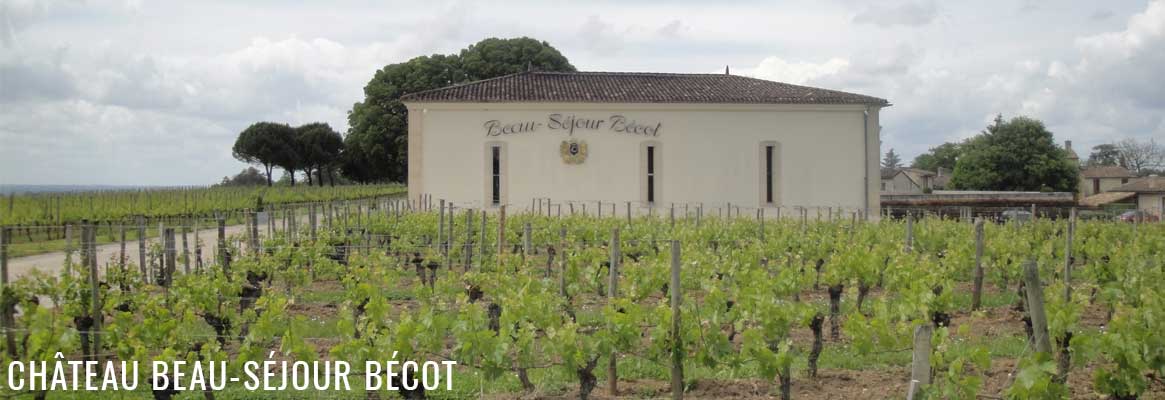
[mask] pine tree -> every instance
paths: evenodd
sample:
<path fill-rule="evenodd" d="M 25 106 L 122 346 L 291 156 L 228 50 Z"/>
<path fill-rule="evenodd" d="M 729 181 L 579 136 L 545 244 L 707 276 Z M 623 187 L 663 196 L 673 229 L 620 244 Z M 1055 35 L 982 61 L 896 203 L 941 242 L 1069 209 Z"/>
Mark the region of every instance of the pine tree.
<path fill-rule="evenodd" d="M 885 168 L 896 169 L 901 167 L 901 159 L 899 155 L 895 153 L 894 149 L 891 148 L 885 155 L 882 161 L 882 167 Z"/>

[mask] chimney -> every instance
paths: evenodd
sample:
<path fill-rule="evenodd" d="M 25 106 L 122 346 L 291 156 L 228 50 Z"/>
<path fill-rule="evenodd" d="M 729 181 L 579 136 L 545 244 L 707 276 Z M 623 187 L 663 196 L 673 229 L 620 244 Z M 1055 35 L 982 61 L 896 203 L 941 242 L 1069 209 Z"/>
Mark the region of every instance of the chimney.
<path fill-rule="evenodd" d="M 1066 140 L 1065 143 L 1065 149 L 1069 151 L 1073 150 L 1072 149 L 1072 141 L 1070 140 Z"/>

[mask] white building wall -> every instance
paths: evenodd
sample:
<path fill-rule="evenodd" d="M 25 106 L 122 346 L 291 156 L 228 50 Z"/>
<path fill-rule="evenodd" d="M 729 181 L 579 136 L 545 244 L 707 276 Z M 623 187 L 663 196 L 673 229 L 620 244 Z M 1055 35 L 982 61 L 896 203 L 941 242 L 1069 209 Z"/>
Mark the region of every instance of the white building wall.
<path fill-rule="evenodd" d="M 672 203 L 705 203 L 706 208 L 730 203 L 746 207 L 762 206 L 760 143 L 773 140 L 779 144 L 774 168 L 778 173 L 775 206 L 843 207 L 856 210 L 867 206 L 877 214 L 880 176 L 877 166 L 878 142 L 877 108 L 870 108 L 870 118 L 864 118 L 865 105 L 720 105 L 548 104 L 411 104 L 410 108 L 410 197 L 417 198 L 422 194 L 453 201 L 463 207 L 488 206 L 488 142 L 505 142 L 503 192 L 511 207 L 528 207 L 533 198 L 549 198 L 556 203 L 568 200 L 616 202 L 642 201 L 642 142 L 652 141 L 658 144 L 656 205 L 666 207 Z M 599 129 L 576 129 L 572 137 L 564 130 L 552 130 L 547 126 L 550 113 L 606 121 Z M 641 124 L 660 125 L 658 136 L 644 136 L 610 131 L 611 115 L 622 115 Z M 581 165 L 564 164 L 559 149 L 561 142 L 573 138 L 587 142 L 588 157 Z M 525 122 L 543 123 L 532 131 L 487 137 L 484 123 L 494 119 L 506 124 Z"/>

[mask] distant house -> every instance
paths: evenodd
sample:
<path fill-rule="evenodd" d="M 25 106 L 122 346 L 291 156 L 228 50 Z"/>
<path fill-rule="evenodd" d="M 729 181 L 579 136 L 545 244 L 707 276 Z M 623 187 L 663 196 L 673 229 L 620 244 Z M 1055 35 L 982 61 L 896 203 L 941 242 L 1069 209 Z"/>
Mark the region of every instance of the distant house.
<path fill-rule="evenodd" d="M 1135 193 L 1136 197 L 1135 203 L 1137 208 L 1151 214 L 1160 217 L 1165 210 L 1165 177 L 1160 177 L 1156 175 L 1150 175 L 1150 176 L 1133 180 L 1130 182 L 1112 189 L 1111 192 Z"/>
<path fill-rule="evenodd" d="M 936 182 L 939 175 L 934 172 L 913 168 L 899 168 L 895 169 L 887 168 L 883 168 L 881 172 L 882 183 L 881 184 L 881 191 L 884 193 L 896 193 L 900 194 L 911 193 L 925 193 L 936 189 Z M 945 188 L 945 183 L 949 181 L 949 175 L 943 181 Z"/>
<path fill-rule="evenodd" d="M 1127 169 L 1119 166 L 1090 166 L 1081 169 L 1078 190 L 1082 198 L 1106 192 L 1115 191 L 1114 189 L 1120 186 L 1128 183 L 1137 176 Z"/>

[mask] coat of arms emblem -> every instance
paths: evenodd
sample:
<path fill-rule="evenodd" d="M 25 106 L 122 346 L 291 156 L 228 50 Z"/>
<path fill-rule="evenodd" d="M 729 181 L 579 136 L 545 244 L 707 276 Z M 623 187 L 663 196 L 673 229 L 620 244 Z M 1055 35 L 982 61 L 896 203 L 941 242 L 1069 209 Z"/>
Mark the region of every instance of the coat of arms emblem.
<path fill-rule="evenodd" d="M 583 141 L 575 139 L 565 140 L 560 144 L 560 152 L 564 162 L 567 164 L 580 164 L 584 162 L 587 156 L 587 144 Z"/>

